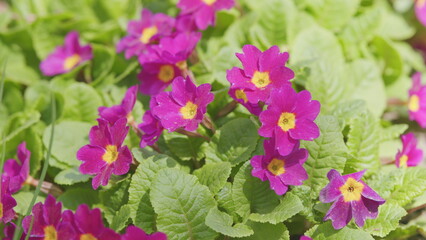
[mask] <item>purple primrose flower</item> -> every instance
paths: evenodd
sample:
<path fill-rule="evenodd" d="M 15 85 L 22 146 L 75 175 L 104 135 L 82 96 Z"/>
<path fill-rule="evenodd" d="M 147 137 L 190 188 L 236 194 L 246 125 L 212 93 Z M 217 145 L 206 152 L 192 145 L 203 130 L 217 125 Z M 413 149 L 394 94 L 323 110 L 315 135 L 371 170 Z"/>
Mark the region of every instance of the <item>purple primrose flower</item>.
<path fill-rule="evenodd" d="M 412 133 L 407 133 L 409 134 L 402 135 L 401 138 L 403 145 L 402 151 L 398 150 L 395 161 L 396 166 L 400 168 L 400 167 L 415 166 L 419 165 L 420 163 L 423 159 L 423 152 L 421 149 L 417 148 L 417 141 L 414 134 Z"/>
<path fill-rule="evenodd" d="M 320 132 L 318 127 L 314 121 L 319 113 L 320 111 L 320 103 L 315 100 L 311 100 L 311 94 L 306 90 L 296 93 L 296 91 L 286 84 L 281 88 L 271 92 L 271 96 L 267 104 L 269 104 L 267 110 L 264 111 L 259 115 L 262 125 L 259 130 L 259 134 L 264 137 L 274 137 L 275 141 L 275 146 L 279 153 L 284 156 L 289 154 L 297 143 L 297 140 L 304 140 L 311 141 L 319 136 Z"/>
<path fill-rule="evenodd" d="M 275 149 L 274 142 L 273 140 L 265 140 L 264 145 L 265 155 L 255 155 L 250 161 L 253 168 L 252 175 L 262 180 L 262 181 L 269 180 L 271 189 L 275 191 L 276 194 L 281 195 L 286 193 L 289 185 L 301 185 L 308 177 L 306 171 L 302 166 L 307 159 L 308 153 L 306 149 L 299 149 L 299 144 L 296 144 L 293 150 L 289 155 L 283 156 Z"/>
<path fill-rule="evenodd" d="M 141 229 L 135 226 L 129 226 L 128 228 L 127 226 L 126 232 L 123 236 L 122 234 L 121 240 L 167 240 L 167 235 L 161 232 L 157 232 L 149 235 L 147 234 Z"/>
<path fill-rule="evenodd" d="M 123 118 L 127 118 L 129 122 L 130 121 L 133 120 L 132 111 L 135 104 L 137 98 L 138 86 L 132 86 L 127 90 L 125 95 L 120 105 L 117 105 L 109 107 L 105 107 L 103 106 L 98 108 L 99 116 L 104 119 L 108 121 L 111 125 L 115 123 L 118 119 Z"/>
<path fill-rule="evenodd" d="M 378 209 L 379 205 L 384 204 L 385 200 L 381 198 L 378 194 L 365 183 L 361 179 L 365 171 L 358 172 L 342 176 L 338 171 L 333 169 L 328 172 L 327 176 L 330 181 L 326 187 L 321 190 L 320 195 L 320 201 L 324 203 L 329 203 L 333 202 L 329 210 L 324 218 L 324 221 L 331 220 L 332 224 L 335 229 L 340 229 L 346 226 L 353 217 L 356 223 L 360 228 L 364 225 L 366 218 L 375 219 L 378 215 Z"/>
<path fill-rule="evenodd" d="M 426 26 L 426 0 L 416 0 L 415 3 L 415 11 L 417 18 L 422 25 Z"/>
<path fill-rule="evenodd" d="M 160 120 L 162 126 L 170 131 L 174 131 L 179 128 L 183 128 L 188 131 L 194 131 L 198 128 L 198 124 L 202 121 L 206 112 L 208 104 L 213 101 L 214 95 L 210 92 L 211 88 L 211 84 L 203 84 L 197 87 L 189 78 L 177 77 L 172 84 L 172 92 L 163 92 L 155 97 L 158 104 L 152 110 L 153 115 Z"/>
<path fill-rule="evenodd" d="M 426 86 L 421 84 L 421 73 L 418 72 L 412 76 L 412 83 L 413 81 L 412 87 L 409 91 L 409 99 L 408 103 L 409 115 L 410 120 L 414 120 L 418 122 L 418 123 L 422 128 L 426 128 Z"/>
<path fill-rule="evenodd" d="M 111 127 L 106 120 L 98 119 L 99 125 L 91 128 L 89 135 L 90 144 L 83 146 L 77 153 L 77 159 L 83 162 L 79 169 L 82 174 L 96 174 L 92 181 L 92 185 L 94 189 L 98 188 L 101 183 L 103 186 L 107 185 L 111 174 L 120 175 L 126 174 L 129 170 L 132 159 L 131 153 L 127 146 L 121 146 L 127 134 L 129 129 L 126 125 L 127 123 L 127 118 L 121 118 L 115 122 Z"/>
<path fill-rule="evenodd" d="M 56 48 L 54 52 L 49 55 L 46 59 L 41 62 L 40 68 L 44 75 L 51 76 L 68 72 L 83 62 L 89 60 L 93 58 L 92 49 L 90 45 L 80 46 L 79 41 L 79 34 L 74 31 L 67 34 L 65 41 L 64 46 L 60 46 Z"/>
<path fill-rule="evenodd" d="M 246 94 L 244 91 L 244 89 L 240 89 L 231 87 L 228 92 L 229 95 L 236 101 L 242 105 L 251 113 L 257 116 L 261 113 L 263 109 L 262 108 L 259 104 L 260 103 L 253 103 L 249 102 Z"/>
<path fill-rule="evenodd" d="M 13 209 L 17 204 L 15 200 L 11 195 L 11 194 L 9 190 L 9 177 L 7 176 L 2 175 L 1 178 L 1 183 L 0 188 L 1 186 L 0 193 L 0 222 L 4 223 L 8 223 L 9 222 L 15 217 L 15 212 Z"/>
<path fill-rule="evenodd" d="M 143 64 L 143 70 L 138 74 L 138 78 L 141 83 L 140 90 L 142 94 L 154 96 L 157 95 L 170 85 L 175 77 L 182 76 L 182 72 L 180 68 L 175 64 L 163 62 L 151 62 Z"/>
<path fill-rule="evenodd" d="M 29 165 L 31 153 L 26 147 L 26 143 L 23 142 L 18 146 L 17 155 L 18 160 L 12 159 L 7 160 L 4 164 L 4 171 L 3 175 L 9 177 L 9 189 L 12 195 L 20 190 L 27 179 L 29 175 Z"/>
<path fill-rule="evenodd" d="M 146 111 L 143 117 L 143 121 L 142 123 L 138 125 L 138 127 L 143 133 L 142 137 L 141 138 L 140 147 L 143 148 L 147 146 L 148 145 L 152 145 L 157 142 L 158 139 L 161 135 L 164 129 L 164 127 L 162 126 L 160 121 L 152 114 L 152 110 L 147 110 L 149 111 Z M 158 105 L 155 97 L 152 97 L 150 101 L 150 109 L 152 109 Z"/>

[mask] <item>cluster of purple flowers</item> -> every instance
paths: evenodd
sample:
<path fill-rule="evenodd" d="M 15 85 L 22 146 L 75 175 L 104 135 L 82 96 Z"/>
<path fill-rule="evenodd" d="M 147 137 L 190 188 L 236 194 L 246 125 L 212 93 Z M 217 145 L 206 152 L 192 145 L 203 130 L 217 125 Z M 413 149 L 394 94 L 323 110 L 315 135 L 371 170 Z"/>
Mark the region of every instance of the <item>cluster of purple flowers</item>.
<path fill-rule="evenodd" d="M 264 155 L 255 156 L 250 160 L 253 168 L 252 174 L 263 181 L 269 180 L 271 188 L 279 195 L 286 194 L 289 185 L 301 185 L 308 177 L 303 165 L 308 156 L 307 150 L 300 147 L 299 140 L 313 140 L 319 136 L 319 130 L 314 121 L 320 110 L 320 102 L 311 99 L 310 93 L 305 90 L 299 93 L 292 88 L 290 80 L 294 77 L 293 71 L 284 66 L 289 57 L 289 53 L 281 53 L 278 47 L 274 46 L 263 52 L 251 45 L 245 45 L 242 54 L 236 54 L 242 63 L 243 69 L 235 67 L 227 71 L 227 79 L 231 84 L 229 95 L 244 106 L 252 113 L 259 116 L 262 125 L 259 130 L 260 135 L 269 139 L 264 141 Z M 268 105 L 266 110 L 262 110 L 264 105 Z"/>
<path fill-rule="evenodd" d="M 68 210 L 62 211 L 62 204 L 56 200 L 53 196 L 48 195 L 44 203 L 38 203 L 33 206 L 32 214 L 24 218 L 22 224 L 24 232 L 21 239 L 25 239 L 28 234 L 30 240 L 44 239 L 49 240 L 65 239 L 70 240 L 137 240 L 166 240 L 167 236 L 163 233 L 159 232 L 149 235 L 142 230 L 134 226 L 127 226 L 126 233 L 121 236 L 113 230 L 104 226 L 100 209 L 91 209 L 85 204 L 79 205 L 75 212 Z M 10 223 L 5 229 L 5 240 L 12 240 L 17 225 Z"/>

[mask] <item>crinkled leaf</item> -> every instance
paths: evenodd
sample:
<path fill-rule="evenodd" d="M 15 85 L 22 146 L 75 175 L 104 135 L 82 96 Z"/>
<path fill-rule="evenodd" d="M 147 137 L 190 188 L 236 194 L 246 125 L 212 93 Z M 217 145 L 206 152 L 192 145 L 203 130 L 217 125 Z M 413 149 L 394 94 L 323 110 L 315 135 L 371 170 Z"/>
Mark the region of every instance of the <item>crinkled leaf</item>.
<path fill-rule="evenodd" d="M 240 223 L 233 224 L 232 217 L 226 213 L 222 212 L 216 208 L 211 208 L 206 217 L 205 221 L 207 226 L 219 233 L 223 234 L 230 237 L 243 237 L 252 235 L 254 233 L 252 229 L 248 226 L 244 224 Z"/>
<path fill-rule="evenodd" d="M 254 235 L 248 236 L 250 237 L 239 238 L 237 239 L 246 240 L 266 240 L 264 239 L 273 240 L 290 240 L 290 236 L 289 232 L 284 224 L 280 223 L 275 225 L 268 223 L 260 223 L 256 222 L 248 221 L 247 224 L 249 226 L 254 230 Z"/>
<path fill-rule="evenodd" d="M 357 229 L 351 228 L 347 226 L 339 230 L 335 230 L 332 226 L 330 221 L 325 222 L 327 223 L 323 223 L 315 226 L 306 233 L 307 235 L 316 240 L 344 240 L 342 239 L 349 240 L 374 240 L 374 238 L 368 233 L 360 229 Z"/>
<path fill-rule="evenodd" d="M 231 164 L 227 162 L 222 162 L 224 163 L 216 163 L 208 164 L 204 165 L 201 169 L 198 169 L 192 173 L 199 179 L 200 183 L 207 186 L 213 194 L 215 194 L 224 186 L 227 181 L 228 178 L 231 173 Z"/>
<path fill-rule="evenodd" d="M 406 211 L 401 207 L 395 204 L 389 203 L 385 203 L 379 207 L 379 216 L 375 219 L 368 219 L 365 223 L 363 229 L 368 232 L 375 236 L 384 237 L 399 226 L 399 222 L 402 217 L 406 215 Z"/>
<path fill-rule="evenodd" d="M 72 120 L 83 121 L 93 123 L 98 117 L 98 113 L 97 111 L 98 107 L 102 106 L 102 100 L 96 90 L 90 86 L 86 84 L 80 83 L 75 83 L 69 87 L 65 90 L 64 95 L 67 96 L 65 99 L 64 111 L 63 118 Z"/>
<path fill-rule="evenodd" d="M 215 239 L 218 234 L 205 224 L 205 219 L 210 209 L 216 206 L 214 198 L 206 186 L 200 184 L 196 177 L 185 173 L 177 169 L 162 169 L 157 174 L 152 183 L 152 187 L 150 193 L 151 202 L 157 215 L 157 226 L 158 230 L 167 234 L 170 239 Z"/>

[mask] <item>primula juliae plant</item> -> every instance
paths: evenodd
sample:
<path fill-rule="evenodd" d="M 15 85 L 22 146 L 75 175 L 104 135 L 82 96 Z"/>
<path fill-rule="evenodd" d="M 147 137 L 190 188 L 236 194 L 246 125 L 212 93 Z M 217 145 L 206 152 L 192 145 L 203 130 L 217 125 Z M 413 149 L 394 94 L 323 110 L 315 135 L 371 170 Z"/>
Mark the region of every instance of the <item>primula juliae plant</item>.
<path fill-rule="evenodd" d="M 109 1 L 58 0 L 50 3 L 39 1 L 25 5 L 21 0 L 0 3 L 0 153 L 1 164 L 0 209 L 0 238 L 7 240 L 214 240 L 218 239 L 323 240 L 426 239 L 426 170 L 424 160 L 426 145 L 426 0 L 333 0 L 321 1 L 299 0 L 245 0 Z"/>

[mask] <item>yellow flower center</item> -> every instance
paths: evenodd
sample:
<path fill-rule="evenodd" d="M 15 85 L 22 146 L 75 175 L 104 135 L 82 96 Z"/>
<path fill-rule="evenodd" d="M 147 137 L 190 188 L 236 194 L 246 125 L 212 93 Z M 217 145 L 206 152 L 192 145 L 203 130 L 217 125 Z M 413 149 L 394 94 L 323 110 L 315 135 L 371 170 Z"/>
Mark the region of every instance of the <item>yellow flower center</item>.
<path fill-rule="evenodd" d="M 0 201 L 0 219 L 3 218 L 3 205 Z"/>
<path fill-rule="evenodd" d="M 277 176 L 285 173 L 285 167 L 284 169 L 285 164 L 284 160 L 280 160 L 280 159 L 275 158 L 268 164 L 267 168 L 273 175 Z"/>
<path fill-rule="evenodd" d="M 248 101 L 247 97 L 244 91 L 240 89 L 239 89 L 235 91 L 236 98 L 238 99 L 242 99 L 244 102 L 245 103 L 249 102 Z"/>
<path fill-rule="evenodd" d="M 192 102 L 190 101 L 188 101 L 185 106 L 180 109 L 180 113 L 182 114 L 183 119 L 192 119 L 196 116 L 197 112 L 197 110 L 198 106 Z"/>
<path fill-rule="evenodd" d="M 162 82 L 167 83 L 169 82 L 174 78 L 175 74 L 173 67 L 170 65 L 162 65 L 160 68 L 157 78 L 158 77 Z"/>
<path fill-rule="evenodd" d="M 57 232 L 53 225 L 49 225 L 45 227 L 44 228 L 44 240 L 55 240 L 59 239 L 57 237 Z"/>
<path fill-rule="evenodd" d="M 106 150 L 102 157 L 103 160 L 109 164 L 110 164 L 116 161 L 118 157 L 118 155 L 117 146 L 113 145 L 107 145 L 106 148 Z"/>
<path fill-rule="evenodd" d="M 69 70 L 75 67 L 81 60 L 81 59 L 80 55 L 76 54 L 75 54 L 71 56 L 66 58 L 64 64 L 64 68 L 65 70 Z"/>
<path fill-rule="evenodd" d="M 182 60 L 184 61 L 180 61 L 176 63 L 176 65 L 179 69 L 183 71 L 187 69 L 187 64 L 186 60 Z"/>
<path fill-rule="evenodd" d="M 80 235 L 80 236 L 79 240 L 98 240 L 97 238 L 92 235 L 93 234 L 87 233 L 89 234 L 84 234 Z"/>
<path fill-rule="evenodd" d="M 346 202 L 355 201 L 359 201 L 361 198 L 361 193 L 363 192 L 364 186 L 362 183 L 357 181 L 353 178 L 348 178 L 344 185 L 342 185 L 339 189 L 344 198 L 345 203 Z"/>
<path fill-rule="evenodd" d="M 209 6 L 215 3 L 217 0 L 202 0 L 205 4 L 209 5 Z"/>
<path fill-rule="evenodd" d="M 263 88 L 267 86 L 271 83 L 269 76 L 269 72 L 263 72 L 255 71 L 255 72 L 251 80 L 252 83 L 258 88 Z"/>
<path fill-rule="evenodd" d="M 416 6 L 417 8 L 421 8 L 425 6 L 426 2 L 426 0 L 417 0 Z"/>
<path fill-rule="evenodd" d="M 285 112 L 281 114 L 278 122 L 278 126 L 280 126 L 282 130 L 286 132 L 287 131 L 291 129 L 294 129 L 296 124 L 295 123 L 295 115 L 296 114 L 292 113 Z"/>
<path fill-rule="evenodd" d="M 399 167 L 407 167 L 408 156 L 404 154 L 404 155 L 399 158 Z"/>
<path fill-rule="evenodd" d="M 153 26 L 143 29 L 142 33 L 139 39 L 142 43 L 147 44 L 154 35 L 158 33 L 158 28 L 156 26 Z"/>
<path fill-rule="evenodd" d="M 409 110 L 413 112 L 417 112 L 418 111 L 420 107 L 419 102 L 419 97 L 416 95 L 412 95 L 409 100 L 408 106 Z"/>

